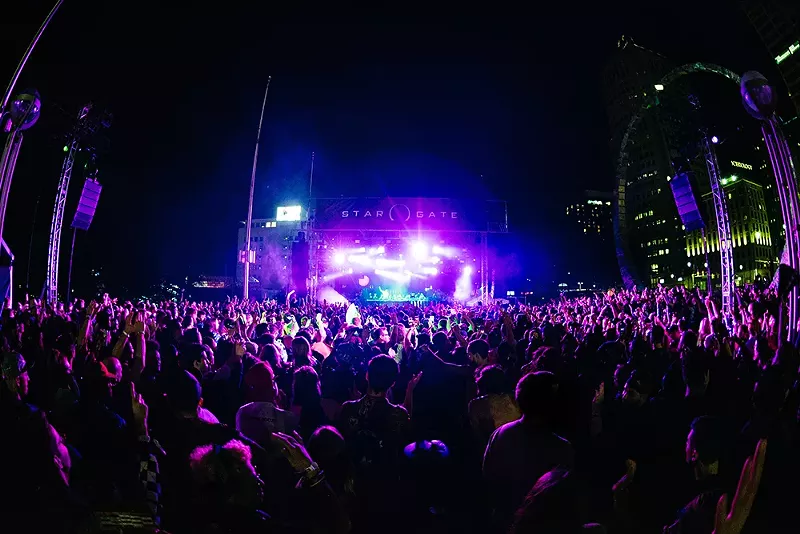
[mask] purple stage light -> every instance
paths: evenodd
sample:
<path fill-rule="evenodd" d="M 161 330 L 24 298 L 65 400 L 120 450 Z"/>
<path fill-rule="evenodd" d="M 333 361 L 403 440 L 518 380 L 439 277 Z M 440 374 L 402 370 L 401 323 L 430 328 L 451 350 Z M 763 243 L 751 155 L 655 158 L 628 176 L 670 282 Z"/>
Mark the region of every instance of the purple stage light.
<path fill-rule="evenodd" d="M 378 269 L 377 268 L 374 272 L 375 275 L 380 276 L 393 281 L 404 283 L 408 283 L 411 277 L 404 273 L 400 273 Z"/>
<path fill-rule="evenodd" d="M 411 249 L 412 255 L 416 260 L 424 260 L 428 255 L 428 245 L 421 241 L 417 241 L 412 244 Z"/>
<path fill-rule="evenodd" d="M 714 144 L 718 144 L 719 142 L 719 138 L 716 136 L 712 136 L 711 141 Z"/>
<path fill-rule="evenodd" d="M 438 275 L 439 272 L 437 268 L 433 267 L 426 267 L 424 268 L 423 269 L 423 274 L 428 275 L 434 276 Z"/>
<path fill-rule="evenodd" d="M 348 263 L 360 265 L 365 266 L 372 266 L 372 259 L 366 255 L 360 254 L 358 255 L 350 255 L 347 259 Z"/>
<path fill-rule="evenodd" d="M 463 268 L 463 274 L 467 276 L 469 276 L 471 275 L 473 271 L 471 266 L 468 265 Z"/>
<path fill-rule="evenodd" d="M 346 255 L 343 253 L 336 253 L 334 256 L 334 263 L 338 265 L 342 265 L 345 263 L 346 259 Z"/>
<path fill-rule="evenodd" d="M 399 259 L 393 259 L 379 258 L 375 260 L 375 265 L 378 267 L 401 267 L 405 266 L 405 260 Z"/>

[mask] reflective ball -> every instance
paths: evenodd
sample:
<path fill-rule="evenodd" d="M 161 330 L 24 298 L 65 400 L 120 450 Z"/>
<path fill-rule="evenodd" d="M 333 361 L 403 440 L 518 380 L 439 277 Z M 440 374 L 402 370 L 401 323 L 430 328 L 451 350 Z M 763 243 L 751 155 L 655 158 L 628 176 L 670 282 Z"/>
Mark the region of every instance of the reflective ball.
<path fill-rule="evenodd" d="M 748 71 L 741 78 L 740 92 L 743 104 L 747 112 L 756 119 L 765 120 L 773 115 L 777 106 L 777 96 L 775 91 L 764 76 L 758 72 L 754 71 Z"/>
<path fill-rule="evenodd" d="M 13 125 L 23 130 L 28 129 L 36 123 L 40 115 L 41 105 L 41 101 L 38 91 L 34 90 L 26 90 L 15 97 L 12 102 L 10 108 L 10 115 Z"/>

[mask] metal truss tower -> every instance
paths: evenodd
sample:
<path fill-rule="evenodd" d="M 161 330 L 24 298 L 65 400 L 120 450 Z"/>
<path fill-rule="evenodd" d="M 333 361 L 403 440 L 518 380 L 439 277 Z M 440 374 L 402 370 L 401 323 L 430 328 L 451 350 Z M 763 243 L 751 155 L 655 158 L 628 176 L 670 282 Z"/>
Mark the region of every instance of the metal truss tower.
<path fill-rule="evenodd" d="M 720 185 L 719 167 L 712 141 L 705 134 L 701 143 L 707 167 L 716 217 L 721 266 L 722 311 L 726 317 L 732 312 L 732 297 L 734 289 L 734 266 L 730 223 L 726 199 Z"/>
<path fill-rule="evenodd" d="M 491 302 L 490 279 L 488 253 L 488 234 L 485 232 L 481 232 L 480 237 L 480 282 L 481 290 L 480 299 L 485 307 Z"/>
<path fill-rule="evenodd" d="M 76 155 L 78 151 L 81 137 L 79 133 L 93 106 L 89 104 L 82 108 L 78 116 L 78 125 L 70 136 L 66 145 L 67 149 L 67 154 L 64 160 L 59 180 L 50 233 L 47 270 L 46 277 L 46 301 L 54 305 L 58 300 L 58 274 L 62 228 L 68 190 Z"/>
<path fill-rule="evenodd" d="M 777 188 L 786 234 L 786 248 L 789 267 L 800 272 L 800 236 L 797 231 L 800 227 L 800 199 L 798 199 L 798 188 L 797 175 L 788 142 L 782 131 L 778 118 L 774 115 L 762 121 L 762 133 L 770 158 L 772 167 L 776 178 Z M 800 321 L 800 290 L 796 285 L 791 291 L 788 302 L 788 335 L 784 337 L 784 330 L 781 326 L 781 333 L 782 339 L 794 343 L 798 334 L 798 321 Z M 781 320 L 785 316 L 781 310 Z"/>

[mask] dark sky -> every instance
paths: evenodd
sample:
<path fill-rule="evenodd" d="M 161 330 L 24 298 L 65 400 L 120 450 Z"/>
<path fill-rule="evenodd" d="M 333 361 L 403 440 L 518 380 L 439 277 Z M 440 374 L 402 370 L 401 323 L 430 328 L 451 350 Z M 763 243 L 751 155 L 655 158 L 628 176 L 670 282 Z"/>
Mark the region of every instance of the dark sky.
<path fill-rule="evenodd" d="M 389 4 L 384 8 L 306 7 L 296 13 L 232 3 L 224 10 L 217 2 L 178 9 L 148 0 L 132 3 L 67 0 L 29 62 L 17 88 L 37 87 L 45 106 L 39 123 L 25 136 L 6 221 L 7 239 L 17 256 L 17 281 L 24 284 L 32 225 L 35 217 L 30 273 L 32 293 L 39 293 L 44 278 L 50 219 L 63 152 L 58 138 L 69 126 L 71 116 L 90 99 L 114 113 L 109 150 L 99 161 L 104 189 L 92 229 L 77 238 L 75 273 L 101 267 L 110 284 L 137 288 L 159 278 L 232 273 L 238 221 L 244 220 L 258 111 L 268 74 L 272 76 L 258 169 L 255 216 L 271 216 L 274 202 L 301 199 L 306 191 L 310 152 L 316 152 L 314 195 L 483 196 L 508 200 L 519 256 L 527 269 L 543 280 L 550 276 L 545 266 L 563 263 L 565 245 L 557 226 L 565 205 L 587 188 L 610 190 L 612 174 L 599 74 L 621 33 L 678 61 L 699 60 L 720 63 L 736 71 L 758 69 L 774 79 L 771 60 L 742 15 L 728 2 L 672 2 L 655 9 L 621 5 L 583 11 L 573 1 L 544 11 L 464 11 L 464 4 Z M 10 6 L 1 20 L 0 74 L 6 80 L 51 4 L 32 0 Z M 77 198 L 84 176 L 74 173 L 70 197 Z M 61 264 L 67 265 L 69 236 L 66 231 Z"/>

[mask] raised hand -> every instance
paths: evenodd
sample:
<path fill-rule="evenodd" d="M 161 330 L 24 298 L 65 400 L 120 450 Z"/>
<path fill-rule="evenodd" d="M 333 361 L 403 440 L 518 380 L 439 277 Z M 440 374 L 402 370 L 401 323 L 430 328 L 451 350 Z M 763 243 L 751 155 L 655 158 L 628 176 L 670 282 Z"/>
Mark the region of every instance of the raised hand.
<path fill-rule="evenodd" d="M 136 392 L 134 384 L 131 382 L 130 387 L 131 401 L 131 405 L 134 422 L 135 422 L 137 427 L 145 434 L 147 434 L 147 422 L 149 409 L 142 396 Z"/>
<path fill-rule="evenodd" d="M 627 489 L 633 481 L 637 469 L 637 465 L 635 461 L 631 459 L 627 459 L 625 463 L 626 465 L 626 473 L 616 482 L 612 488 L 612 491 L 617 494 Z"/>
<path fill-rule="evenodd" d="M 280 451 L 289 462 L 293 469 L 298 473 L 303 471 L 312 466 L 313 461 L 301 442 L 289 435 L 278 432 L 274 432 L 271 436 L 273 442 L 280 446 Z"/>
<path fill-rule="evenodd" d="M 727 493 L 719 499 L 716 510 L 714 534 L 741 534 L 757 494 L 763 470 L 767 447 L 767 440 L 763 439 L 758 442 L 753 456 L 746 458 L 733 500 L 729 507 Z"/>
<path fill-rule="evenodd" d="M 416 387 L 421 379 L 423 375 L 422 371 L 412 377 L 407 386 L 407 391 L 412 392 Z"/>
<path fill-rule="evenodd" d="M 139 334 L 144 333 L 145 329 L 144 320 L 144 312 L 139 311 L 134 314 L 134 320 L 133 333 Z"/>
<path fill-rule="evenodd" d="M 125 324 L 124 328 L 124 332 L 129 335 L 135 333 L 135 321 L 136 323 L 135 313 L 132 312 L 127 315 L 124 320 Z"/>
<path fill-rule="evenodd" d="M 92 318 L 94 318 L 98 312 L 99 306 L 97 302 L 93 300 L 90 303 L 87 310 L 87 317 Z"/>

